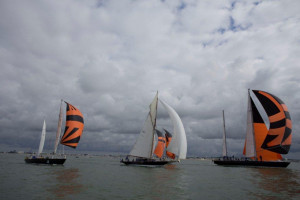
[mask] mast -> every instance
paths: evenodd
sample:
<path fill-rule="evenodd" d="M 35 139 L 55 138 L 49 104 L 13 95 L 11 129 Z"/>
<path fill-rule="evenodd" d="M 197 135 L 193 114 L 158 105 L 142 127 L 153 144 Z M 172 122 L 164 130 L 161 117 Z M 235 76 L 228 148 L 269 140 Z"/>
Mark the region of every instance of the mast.
<path fill-rule="evenodd" d="M 253 114 L 251 102 L 250 89 L 248 89 L 248 102 L 247 119 L 247 127 L 246 144 L 246 149 L 245 156 L 248 157 L 255 157 L 256 159 L 256 150 L 255 137 L 254 133 L 253 118 Z"/>
<path fill-rule="evenodd" d="M 224 111 L 223 109 L 223 156 L 226 157 L 227 157 L 227 151 L 226 136 L 225 121 L 225 116 Z"/>
<path fill-rule="evenodd" d="M 158 100 L 158 90 L 155 97 L 155 105 L 154 103 L 155 108 L 154 109 L 156 110 L 152 110 L 153 104 L 150 105 L 150 113 L 153 127 L 152 130 L 152 142 L 151 149 L 149 157 L 152 158 L 153 154 L 154 141 L 155 137 L 154 138 L 156 123 L 157 112 Z"/>
<path fill-rule="evenodd" d="M 56 137 L 54 149 L 54 154 L 56 153 L 60 137 L 62 124 L 62 111 L 63 113 L 62 108 L 62 104 L 63 100 L 61 99 L 60 111 L 59 116 L 58 125 L 56 135 Z"/>
<path fill-rule="evenodd" d="M 44 145 L 46 132 L 46 124 L 44 119 L 44 121 L 42 131 L 40 143 L 39 148 L 37 156 L 38 154 L 38 156 L 42 153 Z"/>

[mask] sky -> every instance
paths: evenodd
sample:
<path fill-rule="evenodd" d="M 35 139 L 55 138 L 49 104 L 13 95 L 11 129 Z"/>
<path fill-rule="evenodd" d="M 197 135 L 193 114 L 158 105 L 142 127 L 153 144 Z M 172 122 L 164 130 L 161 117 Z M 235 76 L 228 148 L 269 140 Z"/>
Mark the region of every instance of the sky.
<path fill-rule="evenodd" d="M 242 155 L 246 132 L 248 88 L 266 91 L 279 97 L 288 107 L 293 123 L 293 139 L 290 153 L 284 157 L 300 159 L 300 77 L 300 1 L 296 0 L 227 0 L 221 1 L 201 0 L 90 0 L 40 1 L 26 0 L 22 1 L 1 0 L 0 8 L 0 151 L 14 150 L 37 151 L 43 123 L 46 119 L 47 131 L 45 149 L 50 151 L 54 145 L 54 136 L 57 128 L 60 100 L 65 100 L 81 110 L 84 116 L 85 124 L 83 135 L 76 150 L 65 148 L 72 153 L 84 151 L 128 153 L 133 146 L 149 111 L 148 107 L 157 92 L 162 99 L 175 109 L 182 120 L 186 132 L 188 147 L 188 156 L 222 156 L 222 110 L 225 110 L 228 151 L 229 155 Z M 172 132 L 172 124 L 166 112 L 160 104 L 158 110 L 157 129 L 166 128 Z"/>

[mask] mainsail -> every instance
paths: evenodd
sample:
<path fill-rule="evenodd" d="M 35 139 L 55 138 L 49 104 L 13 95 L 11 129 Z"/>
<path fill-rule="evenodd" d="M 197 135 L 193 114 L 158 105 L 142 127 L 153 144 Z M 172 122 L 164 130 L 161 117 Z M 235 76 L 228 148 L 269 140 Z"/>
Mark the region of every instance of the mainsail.
<path fill-rule="evenodd" d="M 83 131 L 84 125 L 84 121 L 83 116 L 79 109 L 78 109 L 74 106 L 66 102 L 65 103 L 67 104 L 66 109 L 66 121 L 64 134 L 61 139 L 60 143 L 66 146 L 73 147 L 71 148 L 76 148 L 77 146 Z"/>
<path fill-rule="evenodd" d="M 167 149 L 167 151 L 173 153 L 178 156 L 178 159 L 184 159 L 186 158 L 187 148 L 187 144 L 185 131 L 181 120 L 180 118 L 174 109 L 166 103 L 164 101 L 160 100 L 160 101 L 164 107 L 167 111 L 170 117 L 173 124 L 174 131 L 173 132 L 172 142 L 169 145 Z"/>
<path fill-rule="evenodd" d="M 40 142 L 39 146 L 38 155 L 37 153 L 38 156 L 42 153 L 44 145 L 46 132 L 46 123 L 44 119 L 44 121 L 42 131 Z"/>
<path fill-rule="evenodd" d="M 147 158 L 151 158 L 152 157 L 154 141 L 154 134 L 156 123 L 157 108 L 158 98 L 158 92 L 149 107 L 150 109 L 143 127 L 134 146 L 129 155 L 139 157 Z"/>
<path fill-rule="evenodd" d="M 62 123 L 63 118 L 62 117 L 62 112 L 63 112 L 62 108 L 62 104 L 63 100 L 61 100 L 60 110 L 59 114 L 58 125 L 56 134 L 56 138 L 54 146 L 54 154 L 56 153 L 60 137 L 61 133 Z"/>
<path fill-rule="evenodd" d="M 277 97 L 273 95 L 263 91 L 253 90 L 253 92 L 256 97 L 261 104 L 268 117 L 270 124 L 269 131 L 253 100 L 249 95 L 251 109 L 252 111 L 252 116 L 253 135 L 255 139 L 254 144 L 255 154 L 252 156 L 248 156 L 259 160 L 264 161 L 281 160 L 282 158 L 281 154 L 287 154 L 289 150 L 291 144 L 292 136 L 291 134 L 292 130 L 292 124 L 290 116 L 287 108 L 285 104 Z M 246 137 L 244 152 L 251 146 L 248 142 L 248 137 Z M 246 152 L 245 156 L 246 155 L 248 157 Z"/>
<path fill-rule="evenodd" d="M 248 90 L 248 98 L 247 117 L 247 128 L 245 144 L 244 148 L 244 152 L 243 152 L 245 156 L 251 158 L 256 157 L 256 148 L 254 132 L 253 123 L 253 112 L 252 108 L 254 108 L 255 109 L 254 113 L 255 113 L 254 117 L 261 117 L 259 116 L 261 115 L 257 116 L 256 111 L 257 110 L 253 103 L 253 102 L 250 96 L 250 90 Z"/>

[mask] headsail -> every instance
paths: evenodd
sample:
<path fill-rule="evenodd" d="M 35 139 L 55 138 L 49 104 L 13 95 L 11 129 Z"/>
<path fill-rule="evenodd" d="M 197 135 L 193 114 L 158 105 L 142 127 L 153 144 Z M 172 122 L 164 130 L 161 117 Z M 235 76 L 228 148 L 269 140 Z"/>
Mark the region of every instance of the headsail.
<path fill-rule="evenodd" d="M 252 112 L 251 116 L 252 118 L 253 134 L 255 138 L 254 143 L 255 154 L 247 157 L 257 158 L 257 160 L 268 161 L 277 160 L 281 160 L 283 156 L 279 155 L 288 153 L 291 143 L 291 134 L 292 124 L 287 107 L 284 104 L 280 99 L 275 96 L 265 92 L 261 91 L 253 90 L 254 95 L 255 95 L 262 106 L 267 115 L 270 122 L 270 126 L 269 131 L 266 125 L 254 102 L 252 98 L 249 94 L 250 105 Z M 247 156 L 246 150 L 251 146 L 248 142 L 248 136 L 246 139 L 244 153 Z"/>
<path fill-rule="evenodd" d="M 166 148 L 167 148 L 172 140 L 172 134 L 168 131 L 165 129 L 164 128 L 165 133 L 166 143 Z M 171 152 L 170 153 L 167 149 L 166 152 L 166 154 L 169 158 L 174 159 L 175 159 L 175 154 Z"/>
<path fill-rule="evenodd" d="M 292 123 L 288 109 L 284 102 L 277 97 L 273 95 L 263 91 L 253 90 L 254 93 L 262 105 L 266 112 L 270 121 L 270 125 L 268 133 L 261 146 L 261 148 L 277 153 L 283 154 L 287 154 L 290 148 L 292 137 Z"/>
<path fill-rule="evenodd" d="M 172 142 L 169 145 L 167 149 L 167 151 L 168 151 L 177 155 L 179 159 L 184 159 L 186 158 L 187 148 L 187 144 L 185 131 L 181 120 L 175 110 L 166 103 L 164 101 L 160 100 L 160 101 L 164 107 L 167 111 L 170 117 L 173 124 L 174 131 L 173 132 Z"/>
<path fill-rule="evenodd" d="M 166 140 L 166 147 L 168 147 L 172 139 L 172 134 L 168 131 L 165 129 L 164 128 Z"/>
<path fill-rule="evenodd" d="M 158 137 L 158 141 L 155 149 L 154 152 L 155 155 L 160 158 L 163 156 L 164 150 L 166 146 L 166 139 L 164 135 L 158 130 L 156 130 L 157 135 Z"/>
<path fill-rule="evenodd" d="M 135 156 L 138 157 L 150 158 L 152 157 L 154 141 L 154 133 L 156 122 L 157 109 L 158 97 L 158 92 L 149 107 L 150 109 L 143 127 L 134 146 L 129 155 Z"/>
<path fill-rule="evenodd" d="M 74 148 L 78 147 L 77 146 L 83 131 L 84 125 L 84 121 L 83 116 L 79 109 L 78 109 L 72 105 L 66 102 L 65 103 L 67 104 L 66 111 L 66 122 L 64 134 L 61 139 L 61 144 Z"/>
<path fill-rule="evenodd" d="M 42 153 L 44 145 L 46 132 L 46 124 L 44 119 L 44 121 L 42 131 L 40 143 L 38 152 L 38 156 Z"/>

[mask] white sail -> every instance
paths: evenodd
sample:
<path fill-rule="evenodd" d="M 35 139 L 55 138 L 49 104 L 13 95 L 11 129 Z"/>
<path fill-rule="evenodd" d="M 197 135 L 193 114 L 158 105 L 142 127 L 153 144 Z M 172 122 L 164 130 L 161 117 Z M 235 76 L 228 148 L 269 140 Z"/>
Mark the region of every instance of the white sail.
<path fill-rule="evenodd" d="M 151 158 L 152 157 L 154 141 L 154 133 L 156 122 L 157 105 L 158 101 L 158 95 L 157 93 L 154 99 L 150 105 L 150 110 L 147 116 L 147 118 L 135 144 L 129 155 L 134 156 L 147 158 Z"/>
<path fill-rule="evenodd" d="M 168 147 L 167 150 L 173 153 L 178 156 L 178 159 L 184 159 L 186 158 L 187 148 L 187 143 L 185 131 L 181 120 L 180 118 L 174 109 L 166 103 L 164 101 L 160 100 L 160 101 L 164 107 L 167 111 L 170 117 L 173 124 L 173 128 L 174 128 L 171 142 Z"/>
<path fill-rule="evenodd" d="M 61 133 L 62 121 L 63 120 L 62 117 L 63 114 L 61 113 L 63 112 L 62 109 L 62 101 L 64 100 L 61 100 L 60 110 L 58 124 L 56 135 L 55 145 L 54 148 L 54 154 L 56 153 L 60 137 Z"/>
<path fill-rule="evenodd" d="M 46 132 L 46 124 L 44 119 L 44 121 L 42 131 L 41 136 L 38 152 L 38 156 L 42 153 L 44 145 Z"/>
<path fill-rule="evenodd" d="M 247 128 L 246 139 L 246 143 L 245 156 L 248 157 L 256 157 L 256 151 L 255 140 L 253 124 L 252 107 L 251 108 L 250 89 L 248 92 L 248 102 L 247 119 Z"/>
<path fill-rule="evenodd" d="M 225 121 L 225 116 L 224 111 L 223 109 L 223 156 L 226 157 L 227 157 L 227 151 L 226 136 Z"/>

